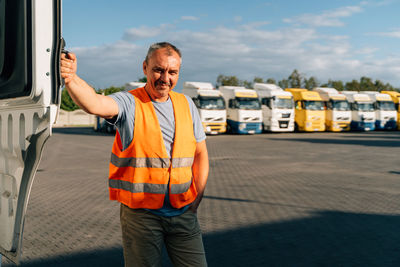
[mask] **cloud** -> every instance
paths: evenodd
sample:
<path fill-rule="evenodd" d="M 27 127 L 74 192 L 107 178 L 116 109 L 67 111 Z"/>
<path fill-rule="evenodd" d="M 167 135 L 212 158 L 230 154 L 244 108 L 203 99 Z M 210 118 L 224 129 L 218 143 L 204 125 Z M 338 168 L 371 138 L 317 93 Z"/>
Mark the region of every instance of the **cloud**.
<path fill-rule="evenodd" d="M 400 29 L 398 30 L 397 30 L 389 32 L 372 33 L 367 34 L 369 35 L 373 35 L 386 37 L 399 38 L 400 38 Z"/>
<path fill-rule="evenodd" d="M 181 49 L 183 56 L 183 62 L 180 78 L 180 83 L 186 80 L 215 82 L 218 74 L 235 75 L 241 79 L 251 80 L 256 76 L 265 78 L 272 77 L 278 80 L 288 77 L 295 68 L 309 76 L 316 76 L 321 82 L 330 79 L 339 79 L 346 81 L 357 79 L 362 76 L 367 76 L 385 81 L 397 86 L 400 79 L 400 56 L 394 56 L 387 58 L 375 58 L 373 53 L 377 50 L 373 47 L 366 47 L 359 49 L 352 47 L 348 36 L 319 34 L 314 28 L 284 28 L 272 30 L 260 28 L 258 23 L 234 27 L 228 27 L 222 26 L 200 31 L 182 30 L 177 30 L 173 27 L 162 25 L 153 28 L 153 34 L 146 42 L 140 41 L 122 40 L 114 43 L 96 47 L 78 48 L 71 50 L 77 53 L 79 61 L 79 74 L 86 78 L 88 82 L 98 88 L 102 88 L 112 85 L 119 86 L 143 76 L 142 69 L 142 63 L 149 45 L 156 40 L 163 40 L 171 42 Z M 134 31 L 134 36 L 138 36 L 138 31 Z"/>
<path fill-rule="evenodd" d="M 196 21 L 200 19 L 199 18 L 194 16 L 182 16 L 181 19 L 182 20 Z"/>
<path fill-rule="evenodd" d="M 126 30 L 122 39 L 128 41 L 136 41 L 140 40 L 147 39 L 160 35 L 162 31 L 166 30 L 169 27 L 171 27 L 171 25 L 163 24 L 158 27 L 153 27 L 143 26 L 136 28 L 131 28 Z"/>
<path fill-rule="evenodd" d="M 349 17 L 354 14 L 362 12 L 363 10 L 362 6 L 366 4 L 363 2 L 356 6 L 347 6 L 338 8 L 332 10 L 324 11 L 320 14 L 303 14 L 297 17 L 291 18 L 287 18 L 283 19 L 284 22 L 297 25 L 306 25 L 314 27 L 341 27 L 346 24 L 339 19 Z"/>

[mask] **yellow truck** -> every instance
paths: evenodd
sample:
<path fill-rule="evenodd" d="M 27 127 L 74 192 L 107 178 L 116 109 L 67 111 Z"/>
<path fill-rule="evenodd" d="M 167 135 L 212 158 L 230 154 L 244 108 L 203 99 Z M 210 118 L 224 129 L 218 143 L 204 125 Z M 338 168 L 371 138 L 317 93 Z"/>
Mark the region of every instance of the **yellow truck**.
<path fill-rule="evenodd" d="M 400 93 L 396 91 L 382 91 L 380 92 L 386 94 L 390 95 L 390 96 L 395 104 L 397 112 L 397 129 L 400 130 L 400 97 Z"/>
<path fill-rule="evenodd" d="M 318 92 L 312 91 L 308 91 L 307 89 L 297 88 L 287 88 L 284 90 L 292 93 L 294 99 L 295 105 L 295 129 L 299 131 L 311 132 L 318 131 L 325 131 L 325 107 L 324 102 Z"/>
<path fill-rule="evenodd" d="M 346 96 L 338 92 L 335 88 L 322 87 L 318 87 L 311 90 L 319 93 L 322 99 L 325 103 L 326 109 L 326 120 L 325 122 L 327 131 L 335 131 L 333 132 L 342 131 L 350 131 L 350 125 L 352 116 L 349 103 Z"/>

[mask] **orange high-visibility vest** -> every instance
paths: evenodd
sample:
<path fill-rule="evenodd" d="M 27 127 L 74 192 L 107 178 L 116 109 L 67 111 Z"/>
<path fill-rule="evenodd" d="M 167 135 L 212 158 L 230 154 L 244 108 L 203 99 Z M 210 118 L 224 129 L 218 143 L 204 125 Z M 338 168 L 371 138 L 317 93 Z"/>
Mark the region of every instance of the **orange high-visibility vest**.
<path fill-rule="evenodd" d="M 161 130 L 154 107 L 150 98 L 144 88 L 138 88 L 129 92 L 135 97 L 135 120 L 133 140 L 127 149 L 122 151 L 122 144 L 118 131 L 116 134 L 112 150 L 111 160 L 109 168 L 109 191 L 111 200 L 116 200 L 132 208 L 160 209 L 163 205 L 166 191 L 169 183 L 169 194 L 171 205 L 176 208 L 180 208 L 193 202 L 198 195 L 192 175 L 192 167 L 196 145 L 193 129 L 193 123 L 188 102 L 185 95 L 171 91 L 169 95 L 173 105 L 175 121 L 175 135 L 172 154 L 172 158 L 167 154 Z"/>

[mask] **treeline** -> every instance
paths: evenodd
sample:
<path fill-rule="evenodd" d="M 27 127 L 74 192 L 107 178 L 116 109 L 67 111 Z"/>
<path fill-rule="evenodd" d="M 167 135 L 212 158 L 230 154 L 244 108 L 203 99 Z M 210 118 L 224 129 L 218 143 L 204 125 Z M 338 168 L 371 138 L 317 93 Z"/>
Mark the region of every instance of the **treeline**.
<path fill-rule="evenodd" d="M 335 88 L 340 91 L 346 90 L 353 91 L 400 91 L 400 88 L 394 88 L 391 84 L 378 80 L 373 81 L 373 79 L 366 77 L 362 77 L 358 80 L 353 79 L 352 81 L 344 82 L 340 80 L 329 80 L 325 83 L 320 83 L 316 77 L 312 76 L 308 78 L 295 69 L 288 77 L 289 78 L 277 81 L 273 78 L 268 78 L 264 79 L 260 77 L 255 77 L 252 81 L 242 80 L 235 76 L 227 76 L 222 74 L 217 77 L 216 86 L 243 86 L 247 88 L 253 88 L 254 83 L 270 83 L 278 85 L 282 88 L 302 88 L 311 89 L 315 87 L 330 87 Z M 63 89 L 61 99 L 61 109 L 69 111 L 80 109 L 73 101 L 66 90 Z M 105 89 L 97 89 L 96 92 L 100 94 L 108 95 L 123 90 L 123 87 L 116 87 L 112 86 Z M 142 77 L 137 81 L 142 82 L 146 82 L 146 77 Z"/>
<path fill-rule="evenodd" d="M 70 96 L 67 90 L 65 89 L 62 90 L 61 99 L 61 103 L 60 108 L 67 111 L 73 111 L 79 109 L 79 106 L 76 105 Z M 114 86 L 104 89 L 98 89 L 95 91 L 99 94 L 109 95 L 110 94 L 121 91 L 125 88 L 121 87 L 115 87 Z"/>
<path fill-rule="evenodd" d="M 247 88 L 253 88 L 253 83 L 272 83 L 278 85 L 282 88 L 302 88 L 311 89 L 315 87 L 331 87 L 336 89 L 340 91 L 346 90 L 353 91 L 381 91 L 385 90 L 390 91 L 400 91 L 398 88 L 394 88 L 391 84 L 378 80 L 373 81 L 373 79 L 368 77 L 361 77 L 359 81 L 354 79 L 352 81 L 344 82 L 340 80 L 329 80 L 325 83 L 320 83 L 316 77 L 312 76 L 308 78 L 295 69 L 288 77 L 288 78 L 277 81 L 273 78 L 268 78 L 264 79 L 260 77 L 255 77 L 253 81 L 241 80 L 236 76 L 231 76 L 219 75 L 216 83 L 217 87 L 226 85 L 227 86 L 243 86 Z"/>

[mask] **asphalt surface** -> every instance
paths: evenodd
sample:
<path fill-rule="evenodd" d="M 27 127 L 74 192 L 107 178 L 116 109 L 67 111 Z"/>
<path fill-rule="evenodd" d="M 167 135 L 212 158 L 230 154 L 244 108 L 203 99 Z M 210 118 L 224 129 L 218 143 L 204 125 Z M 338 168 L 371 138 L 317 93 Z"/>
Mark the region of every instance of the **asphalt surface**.
<path fill-rule="evenodd" d="M 205 197 L 199 209 L 199 216 L 209 266 L 400 266 L 400 152 L 400 132 L 376 132 L 352 133 L 297 133 L 265 134 L 249 136 L 230 135 L 212 136 L 207 137 L 211 169 Z M 107 181 L 108 164 L 113 136 L 95 133 L 89 129 L 57 129 L 46 145 L 43 157 L 33 185 L 25 223 L 23 246 L 22 266 L 123 266 L 118 203 L 108 200 Z M 14 266 L 3 258 L 3 266 Z M 164 253 L 164 266 L 169 266 L 167 257 Z"/>

